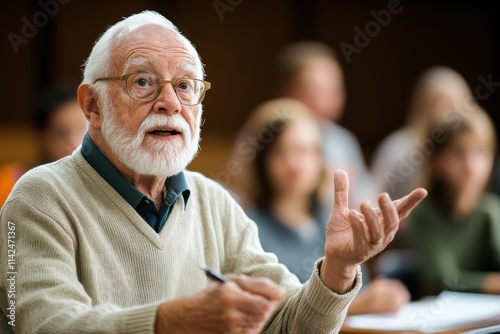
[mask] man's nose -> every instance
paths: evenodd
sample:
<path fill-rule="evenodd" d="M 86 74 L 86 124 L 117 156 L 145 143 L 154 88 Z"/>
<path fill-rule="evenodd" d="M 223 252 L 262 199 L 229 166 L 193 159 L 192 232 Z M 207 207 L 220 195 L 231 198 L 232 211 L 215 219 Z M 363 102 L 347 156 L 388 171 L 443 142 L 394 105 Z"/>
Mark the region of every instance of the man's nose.
<path fill-rule="evenodd" d="M 159 94 L 155 100 L 154 107 L 154 111 L 160 113 L 166 113 L 171 114 L 180 112 L 182 108 L 178 97 L 172 84 L 170 83 L 163 83 Z"/>

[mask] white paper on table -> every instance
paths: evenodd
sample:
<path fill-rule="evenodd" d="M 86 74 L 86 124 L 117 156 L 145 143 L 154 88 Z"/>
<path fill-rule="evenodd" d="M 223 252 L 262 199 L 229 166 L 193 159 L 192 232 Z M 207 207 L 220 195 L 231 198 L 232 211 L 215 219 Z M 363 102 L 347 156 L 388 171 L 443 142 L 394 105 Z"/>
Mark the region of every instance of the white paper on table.
<path fill-rule="evenodd" d="M 435 300 L 413 302 L 406 305 L 396 313 L 390 314 L 371 314 L 352 316 L 347 318 L 345 324 L 350 327 L 354 328 L 392 331 L 420 331 L 426 333 L 455 329 L 468 325 L 498 317 L 500 323 L 500 296 L 494 295 L 442 291 Z"/>

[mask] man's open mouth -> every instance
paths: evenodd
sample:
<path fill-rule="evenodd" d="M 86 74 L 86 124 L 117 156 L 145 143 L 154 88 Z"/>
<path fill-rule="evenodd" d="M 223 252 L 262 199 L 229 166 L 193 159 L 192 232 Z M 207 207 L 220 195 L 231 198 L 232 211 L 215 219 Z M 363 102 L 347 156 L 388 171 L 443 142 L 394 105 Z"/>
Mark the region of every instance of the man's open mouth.
<path fill-rule="evenodd" d="M 180 134 L 181 133 L 175 130 L 166 130 L 158 129 L 160 130 L 155 130 L 148 132 L 150 134 L 162 136 L 168 136 Z"/>

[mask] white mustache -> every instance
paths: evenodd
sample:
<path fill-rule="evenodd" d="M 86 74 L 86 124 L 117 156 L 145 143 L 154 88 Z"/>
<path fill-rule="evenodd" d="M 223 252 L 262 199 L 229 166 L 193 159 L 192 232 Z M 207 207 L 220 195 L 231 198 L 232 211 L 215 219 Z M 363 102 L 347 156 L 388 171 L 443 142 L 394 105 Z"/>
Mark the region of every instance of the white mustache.
<path fill-rule="evenodd" d="M 152 114 L 144 119 L 141 124 L 138 130 L 138 134 L 140 134 L 143 136 L 152 128 L 161 126 L 164 127 L 169 127 L 173 128 L 182 133 L 183 138 L 191 138 L 191 132 L 189 127 L 186 121 L 179 115 L 168 116 L 159 114 Z"/>

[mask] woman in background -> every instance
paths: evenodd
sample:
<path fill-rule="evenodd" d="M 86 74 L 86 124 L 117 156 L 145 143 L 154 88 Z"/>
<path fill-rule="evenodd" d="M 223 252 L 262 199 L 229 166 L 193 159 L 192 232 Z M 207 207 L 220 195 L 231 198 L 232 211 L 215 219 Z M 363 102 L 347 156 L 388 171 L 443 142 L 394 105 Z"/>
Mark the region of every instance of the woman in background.
<path fill-rule="evenodd" d="M 448 113 L 452 108 L 459 109 L 467 106 L 473 103 L 472 93 L 465 79 L 457 72 L 450 68 L 440 66 L 436 66 L 425 71 L 418 80 L 413 93 L 407 123 L 405 127 L 394 132 L 382 141 L 375 153 L 372 164 L 372 174 L 377 183 L 377 191 L 387 191 L 392 198 L 398 198 L 409 190 L 421 186 L 424 181 L 425 169 L 423 156 L 427 156 L 432 149 L 432 138 L 427 136 L 431 133 L 429 129 L 430 125 L 439 122 L 448 117 Z"/>
<path fill-rule="evenodd" d="M 244 128 L 240 137 L 243 141 L 253 137 L 257 140 L 253 154 L 240 149 L 241 156 L 235 158 L 244 166 L 241 176 L 247 179 L 247 188 L 238 190 L 245 193 L 254 205 L 247 212 L 259 227 L 259 237 L 265 250 L 276 254 L 281 262 L 303 282 L 308 280 L 314 267 L 314 262 L 323 256 L 327 219 L 332 204 L 325 205 L 323 189 L 325 169 L 321 153 L 321 132 L 317 121 L 306 105 L 291 99 L 279 99 L 262 104 L 251 116 Z M 409 294 L 403 285 L 398 281 L 383 279 L 377 279 L 363 289 L 351 305 L 348 314 L 388 312 L 396 311 L 409 300 Z"/>
<path fill-rule="evenodd" d="M 322 203 L 321 187 L 324 174 L 320 146 L 320 134 L 317 122 L 308 113 L 308 109 L 300 103 L 292 100 L 276 100 L 264 104 L 257 112 L 256 116 L 264 115 L 272 117 L 267 120 L 263 117 L 260 126 L 270 136 L 258 136 L 259 144 L 263 149 L 257 151 L 254 161 L 255 183 L 258 187 L 252 195 L 252 201 L 255 206 L 248 214 L 259 225 L 259 237 L 265 249 L 278 255 L 280 261 L 299 277 L 302 282 L 308 280 L 314 267 L 314 262 L 323 255 L 326 228 L 329 212 Z M 272 113 L 277 110 L 286 110 L 286 116 L 273 118 Z"/>
<path fill-rule="evenodd" d="M 433 128 L 442 130 L 441 140 L 436 143 L 436 148 L 428 160 L 429 172 L 429 196 L 409 217 L 409 231 L 418 252 L 424 293 L 435 294 L 444 289 L 474 292 L 500 293 L 500 199 L 495 195 L 485 192 L 492 168 L 496 143 L 494 128 L 487 114 L 477 107 L 475 110 L 463 110 L 454 114 L 447 122 L 436 124 Z"/>

